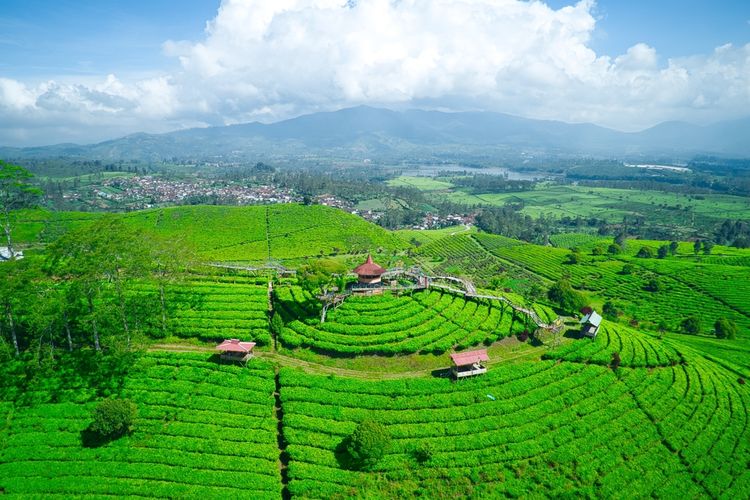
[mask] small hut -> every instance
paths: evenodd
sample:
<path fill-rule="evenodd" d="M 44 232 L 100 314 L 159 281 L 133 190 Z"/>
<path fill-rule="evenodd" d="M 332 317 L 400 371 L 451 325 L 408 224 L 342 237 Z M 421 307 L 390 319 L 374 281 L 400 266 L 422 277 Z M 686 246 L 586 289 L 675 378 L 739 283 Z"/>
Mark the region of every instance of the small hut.
<path fill-rule="evenodd" d="M 598 332 L 602 319 L 602 317 L 597 312 L 592 310 L 592 311 L 584 316 L 580 321 L 580 323 L 582 326 L 581 332 L 583 336 L 588 337 L 594 339 Z"/>
<path fill-rule="evenodd" d="M 450 354 L 453 365 L 452 372 L 456 379 L 476 375 L 487 373 L 487 367 L 481 363 L 488 361 L 489 358 L 485 349 L 470 351 Z"/>
<path fill-rule="evenodd" d="M 359 286 L 370 287 L 380 286 L 382 274 L 386 272 L 386 269 L 380 266 L 374 262 L 370 254 L 368 254 L 366 261 L 354 269 L 354 273 L 358 274 L 358 282 Z"/>
<path fill-rule="evenodd" d="M 221 353 L 220 358 L 223 360 L 236 361 L 240 361 L 244 362 L 253 357 L 253 349 L 256 343 L 252 342 L 243 342 L 238 339 L 226 339 L 215 348 Z"/>

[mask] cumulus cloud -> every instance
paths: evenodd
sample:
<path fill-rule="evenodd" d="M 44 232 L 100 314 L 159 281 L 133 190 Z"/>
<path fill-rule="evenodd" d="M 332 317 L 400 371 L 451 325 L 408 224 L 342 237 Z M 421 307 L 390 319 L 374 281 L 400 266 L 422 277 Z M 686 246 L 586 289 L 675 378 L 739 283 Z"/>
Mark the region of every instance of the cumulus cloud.
<path fill-rule="evenodd" d="M 214 125 L 256 120 L 271 121 L 309 112 L 366 103 L 396 107 L 428 106 L 443 109 L 482 109 L 564 121 L 588 121 L 630 131 L 673 119 L 703 122 L 733 117 L 750 108 L 750 44 L 742 47 L 723 46 L 708 54 L 662 61 L 656 49 L 640 42 L 620 55 L 596 54 L 589 43 L 596 26 L 593 1 L 586 0 L 556 10 L 539 1 L 483 0 L 224 0 L 201 41 L 166 41 L 163 52 L 179 60 L 180 70 L 160 77 L 125 83 L 110 74 L 95 84 L 45 83 L 34 86 L 0 77 L 0 144 L 43 123 L 68 130 L 65 140 L 97 131 L 90 139 L 101 139 L 104 132 L 162 131 L 195 124 Z"/>

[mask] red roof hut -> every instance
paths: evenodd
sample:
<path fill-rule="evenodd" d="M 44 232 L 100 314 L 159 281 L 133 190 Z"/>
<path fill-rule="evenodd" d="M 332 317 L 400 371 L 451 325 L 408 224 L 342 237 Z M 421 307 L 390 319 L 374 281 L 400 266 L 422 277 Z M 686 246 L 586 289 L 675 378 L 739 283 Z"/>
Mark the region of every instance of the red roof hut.
<path fill-rule="evenodd" d="M 217 346 L 216 349 L 221 352 L 221 359 L 235 361 L 246 361 L 253 357 L 253 349 L 256 343 L 252 342 L 243 342 L 238 339 L 227 339 Z"/>
<path fill-rule="evenodd" d="M 480 350 L 470 351 L 459 353 L 454 353 L 450 355 L 453 363 L 452 372 L 455 377 L 459 378 L 486 373 L 487 369 L 482 363 L 490 360 L 485 349 Z"/>
<path fill-rule="evenodd" d="M 369 253 L 366 261 L 353 270 L 358 276 L 359 283 L 369 285 L 380 283 L 382 274 L 386 272 L 386 269 L 373 262 L 373 259 Z"/>

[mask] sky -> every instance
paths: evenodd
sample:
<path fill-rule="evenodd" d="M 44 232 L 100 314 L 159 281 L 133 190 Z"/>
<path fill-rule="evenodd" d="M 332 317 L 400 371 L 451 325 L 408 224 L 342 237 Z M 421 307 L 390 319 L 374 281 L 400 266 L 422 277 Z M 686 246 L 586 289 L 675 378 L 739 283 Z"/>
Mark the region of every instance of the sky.
<path fill-rule="evenodd" d="M 128 0 L 1 0 L 0 5 L 0 145 L 27 146 L 66 142 L 91 143 L 141 131 L 157 133 L 184 128 L 258 121 L 271 122 L 312 112 L 365 104 L 395 109 L 486 110 L 534 118 L 593 123 L 630 132 L 674 119 L 701 124 L 750 116 L 750 0 L 584 0 L 580 1 L 462 0 Z"/>

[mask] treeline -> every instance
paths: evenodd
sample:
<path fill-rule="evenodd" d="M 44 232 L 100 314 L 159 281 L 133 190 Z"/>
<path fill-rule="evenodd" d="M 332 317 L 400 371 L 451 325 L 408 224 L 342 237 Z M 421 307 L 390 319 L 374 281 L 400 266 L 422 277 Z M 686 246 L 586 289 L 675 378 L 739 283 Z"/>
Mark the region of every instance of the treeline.
<path fill-rule="evenodd" d="M 511 180 L 501 176 L 484 174 L 476 174 L 466 177 L 452 177 L 450 182 L 457 186 L 469 188 L 472 193 L 499 193 L 528 191 L 534 188 L 535 182 L 527 180 Z"/>
<path fill-rule="evenodd" d="M 166 336 L 169 314 L 178 304 L 168 301 L 165 288 L 181 278 L 192 259 L 180 242 L 160 241 L 128 227 L 117 217 L 105 217 L 89 226 L 69 232 L 48 246 L 44 255 L 30 254 L 24 258 L 0 263 L 0 339 L 0 358 L 20 355 L 23 351 L 31 352 L 40 359 L 54 355 L 60 350 L 71 351 L 91 347 L 97 351 L 111 348 L 129 349 L 144 335 Z"/>

